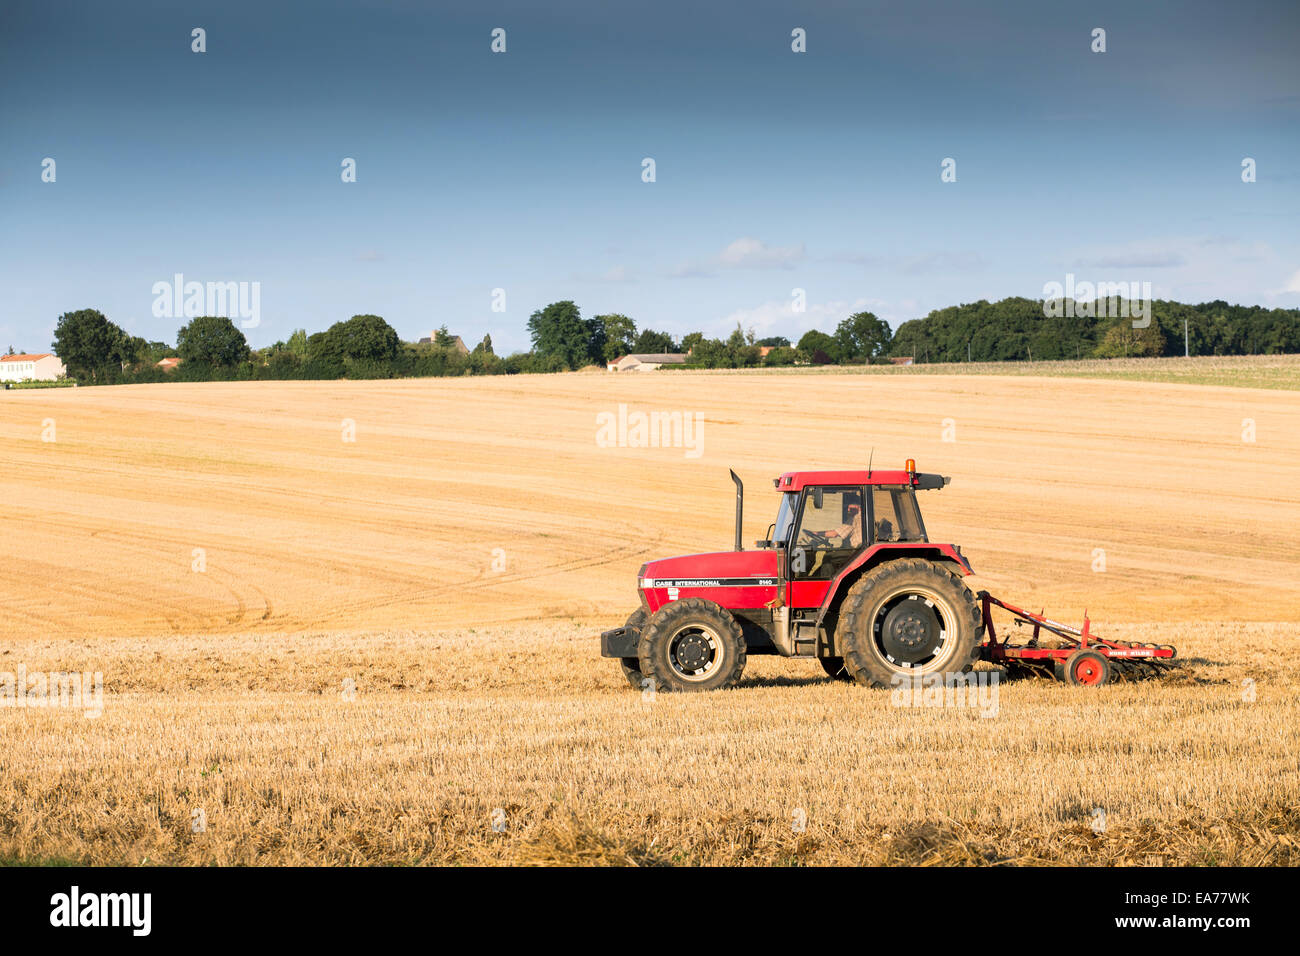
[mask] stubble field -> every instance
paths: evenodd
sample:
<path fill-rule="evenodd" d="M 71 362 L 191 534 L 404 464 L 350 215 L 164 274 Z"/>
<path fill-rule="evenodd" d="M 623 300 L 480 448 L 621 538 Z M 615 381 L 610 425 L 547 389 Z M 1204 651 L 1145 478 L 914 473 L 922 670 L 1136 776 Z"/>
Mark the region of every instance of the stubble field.
<path fill-rule="evenodd" d="M 1300 857 L 1296 623 L 1300 615 L 1300 394 L 1292 390 L 1017 376 L 671 373 L 380 382 L 197 384 L 4 392 L 0 402 L 3 615 L 0 672 L 102 671 L 103 714 L 90 719 L 77 709 L 0 707 L 0 859 L 111 862 L 556 862 L 721 863 L 952 862 L 1295 863 Z M 642 699 L 598 653 L 596 634 L 632 609 L 635 570 L 649 558 L 730 546 L 733 468 L 747 481 L 746 542 L 762 536 L 776 503 L 768 480 L 785 469 L 864 465 L 895 467 L 908 457 L 954 481 L 922 499 L 931 538 L 959 542 L 978 572 L 972 585 L 1069 621 L 1088 611 L 1102 634 L 1178 645 L 1185 665 L 1169 679 L 1081 692 L 1041 681 L 1002 684 L 995 709 L 895 707 L 889 693 L 827 683 L 815 663 L 753 657 L 739 689 L 718 694 Z M 699 413 L 698 448 L 603 447 L 596 416 L 640 411 Z"/>

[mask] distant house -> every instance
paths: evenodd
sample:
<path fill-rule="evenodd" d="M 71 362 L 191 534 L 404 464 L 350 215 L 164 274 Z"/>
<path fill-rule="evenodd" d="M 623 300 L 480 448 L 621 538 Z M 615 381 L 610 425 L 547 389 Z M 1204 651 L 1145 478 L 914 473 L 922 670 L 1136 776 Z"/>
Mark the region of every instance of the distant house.
<path fill-rule="evenodd" d="M 25 381 L 53 381 L 66 377 L 66 368 L 59 358 L 49 353 L 36 353 L 34 354 L 20 354 L 0 356 L 0 381 L 20 382 Z"/>
<path fill-rule="evenodd" d="M 166 357 L 155 364 L 164 371 L 171 371 L 178 367 L 181 363 L 182 359 L 178 357 Z"/>
<path fill-rule="evenodd" d="M 450 347 L 455 351 L 462 355 L 468 355 L 470 351 L 459 335 L 450 336 Z M 436 335 L 436 330 L 429 336 L 420 338 L 417 344 L 426 345 L 431 345 L 435 341 Z"/>
<path fill-rule="evenodd" d="M 890 357 L 889 360 L 891 364 L 899 366 L 909 366 L 914 364 L 914 357 L 910 356 L 905 357 Z"/>
<path fill-rule="evenodd" d="M 623 356 L 606 364 L 609 371 L 646 371 L 655 370 L 664 365 L 677 365 L 686 363 L 687 355 L 679 353 L 662 353 L 658 354 L 631 354 Z"/>

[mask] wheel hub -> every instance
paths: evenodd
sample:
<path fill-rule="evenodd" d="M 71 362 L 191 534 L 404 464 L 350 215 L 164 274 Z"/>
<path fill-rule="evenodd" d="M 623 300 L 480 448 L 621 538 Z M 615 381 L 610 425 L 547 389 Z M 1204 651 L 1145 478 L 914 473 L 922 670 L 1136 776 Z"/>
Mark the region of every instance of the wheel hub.
<path fill-rule="evenodd" d="M 913 664 L 923 661 L 933 656 L 941 641 L 942 627 L 934 608 L 918 595 L 908 595 L 896 604 L 884 617 L 880 633 L 881 646 L 890 657 L 902 663 Z"/>
<path fill-rule="evenodd" d="M 696 633 L 683 635 L 678 641 L 674 651 L 674 657 L 680 669 L 689 672 L 697 671 L 705 667 L 711 659 L 713 651 L 709 641 L 701 634 Z"/>
<path fill-rule="evenodd" d="M 1084 659 L 1077 663 L 1075 669 L 1075 676 L 1079 683 L 1089 685 L 1098 683 L 1101 677 L 1102 669 L 1098 663 L 1089 659 Z"/>

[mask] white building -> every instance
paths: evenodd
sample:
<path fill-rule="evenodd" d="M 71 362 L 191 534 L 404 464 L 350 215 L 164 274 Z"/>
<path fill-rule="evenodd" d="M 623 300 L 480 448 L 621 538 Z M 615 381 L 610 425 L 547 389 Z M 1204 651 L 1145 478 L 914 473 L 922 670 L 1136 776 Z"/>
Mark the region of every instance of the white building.
<path fill-rule="evenodd" d="M 629 370 L 644 371 L 656 370 L 664 365 L 685 364 L 688 355 L 679 353 L 665 353 L 661 354 L 631 354 L 623 356 L 612 362 L 606 363 L 609 371 L 625 371 Z"/>
<path fill-rule="evenodd" d="M 21 354 L 0 356 L 0 381 L 20 382 L 25 381 L 52 381 L 66 377 L 66 369 L 62 361 L 56 356 L 49 353 Z"/>

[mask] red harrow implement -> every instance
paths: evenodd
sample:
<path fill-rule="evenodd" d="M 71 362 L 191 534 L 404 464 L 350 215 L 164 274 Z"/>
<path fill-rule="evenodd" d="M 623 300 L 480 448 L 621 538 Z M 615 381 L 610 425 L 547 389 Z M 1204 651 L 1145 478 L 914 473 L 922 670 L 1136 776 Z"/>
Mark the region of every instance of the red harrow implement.
<path fill-rule="evenodd" d="M 1099 686 L 1118 679 L 1138 679 L 1156 674 L 1171 666 L 1176 650 L 1173 646 L 1124 642 L 1102 639 L 1092 634 L 1086 611 L 1082 628 L 1075 628 L 1005 603 L 983 590 L 976 595 L 981 600 L 985 639 L 979 648 L 981 659 L 1004 666 L 1010 676 L 1048 676 L 1072 685 Z M 1016 627 L 1032 626 L 1032 634 L 1027 644 L 1011 644 L 1008 636 L 998 641 L 991 611 L 993 604 L 1009 612 Z M 1050 634 L 1051 645 L 1039 644 L 1044 632 Z"/>

